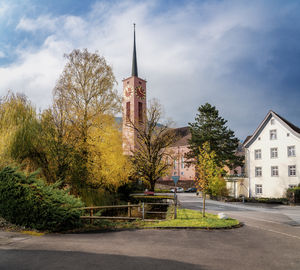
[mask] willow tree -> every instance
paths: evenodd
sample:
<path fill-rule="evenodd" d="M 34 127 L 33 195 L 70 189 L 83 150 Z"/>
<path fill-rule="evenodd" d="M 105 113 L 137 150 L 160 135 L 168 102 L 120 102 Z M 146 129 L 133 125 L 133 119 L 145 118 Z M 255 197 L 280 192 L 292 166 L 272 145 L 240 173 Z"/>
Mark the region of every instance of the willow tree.
<path fill-rule="evenodd" d="M 126 124 L 136 131 L 136 146 L 132 153 L 131 159 L 133 168 L 133 177 L 146 183 L 151 191 L 154 191 L 155 184 L 158 179 L 169 173 L 170 167 L 170 163 L 167 161 L 173 158 L 172 152 L 169 147 L 172 146 L 177 139 L 176 132 L 170 128 L 170 122 L 161 125 L 162 117 L 162 106 L 155 100 L 153 100 L 148 107 L 146 117 L 146 121 L 142 124 L 134 124 L 131 120 Z"/>
<path fill-rule="evenodd" d="M 10 92 L 5 96 L 3 98 L 0 107 L 0 147 L 1 151 L 0 160 L 2 166 L 14 164 L 19 166 L 26 171 L 34 171 L 40 168 L 40 175 L 44 177 L 48 182 L 54 182 L 58 179 L 55 176 L 55 172 L 51 165 L 51 157 L 49 157 L 50 147 L 49 142 L 46 138 L 47 131 L 44 128 L 39 117 L 36 113 L 35 109 L 25 95 Z"/>
<path fill-rule="evenodd" d="M 68 142 L 72 144 L 72 147 L 75 151 L 73 157 L 73 165 L 71 166 L 73 182 L 80 186 L 84 186 L 92 176 L 89 170 L 90 159 L 91 155 L 90 138 L 91 134 L 101 130 L 101 124 L 98 120 L 107 115 L 112 115 L 120 110 L 121 103 L 120 98 L 114 88 L 116 81 L 111 68 L 106 62 L 104 58 L 95 53 L 91 53 L 84 49 L 83 51 L 75 50 L 65 56 L 68 61 L 54 89 L 54 102 L 53 119 L 57 128 L 61 140 L 66 136 L 68 137 Z"/>

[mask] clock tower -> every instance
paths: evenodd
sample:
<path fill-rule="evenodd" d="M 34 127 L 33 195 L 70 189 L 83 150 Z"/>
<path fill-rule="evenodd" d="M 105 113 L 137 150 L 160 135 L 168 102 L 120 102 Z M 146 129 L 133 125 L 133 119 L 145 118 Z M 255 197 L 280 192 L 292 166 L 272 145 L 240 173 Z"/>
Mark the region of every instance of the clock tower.
<path fill-rule="evenodd" d="M 135 30 L 135 23 L 134 25 L 134 40 L 133 47 L 132 70 L 131 77 L 123 80 L 123 103 L 122 101 L 123 117 L 122 131 L 123 141 L 123 150 L 125 155 L 132 155 L 132 151 L 134 151 L 137 147 L 137 128 L 143 128 L 146 121 L 146 81 L 138 77 L 138 72 L 136 51 Z"/>

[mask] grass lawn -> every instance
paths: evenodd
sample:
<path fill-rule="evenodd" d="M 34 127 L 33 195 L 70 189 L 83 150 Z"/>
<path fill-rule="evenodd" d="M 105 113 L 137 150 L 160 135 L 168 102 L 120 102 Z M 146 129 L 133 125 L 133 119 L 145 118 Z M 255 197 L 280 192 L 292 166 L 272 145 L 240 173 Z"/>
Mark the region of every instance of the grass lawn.
<path fill-rule="evenodd" d="M 174 209 L 170 208 L 167 219 L 162 221 L 149 223 L 144 225 L 146 227 L 195 227 L 216 228 L 229 227 L 234 226 L 239 224 L 239 221 L 235 219 L 219 219 L 217 215 L 206 213 L 206 217 L 202 217 L 202 212 L 188 209 L 178 209 L 177 215 L 177 219 L 173 219 L 173 213 Z"/>

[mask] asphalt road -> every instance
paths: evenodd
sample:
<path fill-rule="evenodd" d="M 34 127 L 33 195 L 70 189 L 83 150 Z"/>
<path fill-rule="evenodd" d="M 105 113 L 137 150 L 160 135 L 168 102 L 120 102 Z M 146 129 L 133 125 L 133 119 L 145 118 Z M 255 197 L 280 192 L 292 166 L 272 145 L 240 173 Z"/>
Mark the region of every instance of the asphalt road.
<path fill-rule="evenodd" d="M 278 210 L 271 208 L 236 205 L 219 204 L 215 202 L 208 202 L 208 208 L 212 213 L 221 211 L 229 215 L 234 215 L 244 222 L 245 226 L 237 229 L 225 230 L 136 230 L 87 234 L 51 234 L 39 237 L 5 232 L 0 232 L 0 270 L 23 269 L 33 270 L 68 269 L 140 269 L 144 270 L 153 269 L 163 270 L 176 269 L 213 269 L 228 270 L 241 269 L 246 270 L 263 269 L 277 269 L 300 270 L 300 239 L 299 232 L 300 228 L 297 224 L 297 208 L 288 209 L 290 214 L 294 214 L 295 220 L 286 215 L 284 209 Z M 195 209 L 199 209 L 200 199 L 190 194 L 179 194 L 182 205 Z"/>

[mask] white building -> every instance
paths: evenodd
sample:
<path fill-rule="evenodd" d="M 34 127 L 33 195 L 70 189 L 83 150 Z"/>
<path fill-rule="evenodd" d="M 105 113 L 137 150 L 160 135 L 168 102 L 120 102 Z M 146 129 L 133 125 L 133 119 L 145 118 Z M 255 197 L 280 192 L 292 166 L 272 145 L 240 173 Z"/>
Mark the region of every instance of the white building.
<path fill-rule="evenodd" d="M 253 135 L 248 137 L 244 143 L 247 177 L 246 181 L 248 185 L 249 197 L 271 197 L 276 198 L 285 197 L 287 188 L 298 185 L 300 182 L 300 129 L 279 115 L 272 111 L 269 112 L 265 118 L 256 130 Z"/>

